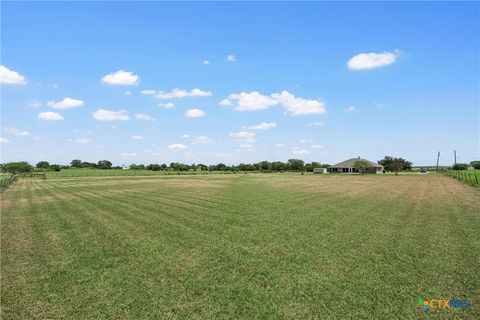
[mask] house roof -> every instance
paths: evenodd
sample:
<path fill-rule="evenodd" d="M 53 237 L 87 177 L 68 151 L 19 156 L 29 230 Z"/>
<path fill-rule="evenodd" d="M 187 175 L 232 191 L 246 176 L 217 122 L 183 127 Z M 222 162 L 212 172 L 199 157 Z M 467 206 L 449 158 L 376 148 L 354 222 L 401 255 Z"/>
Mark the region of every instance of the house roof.
<path fill-rule="evenodd" d="M 352 158 L 336 164 L 330 167 L 331 168 L 354 168 L 354 166 L 355 162 L 361 160 L 366 161 L 369 165 L 371 167 L 378 167 L 382 168 L 384 167 L 374 162 L 358 157 L 356 158 Z"/>

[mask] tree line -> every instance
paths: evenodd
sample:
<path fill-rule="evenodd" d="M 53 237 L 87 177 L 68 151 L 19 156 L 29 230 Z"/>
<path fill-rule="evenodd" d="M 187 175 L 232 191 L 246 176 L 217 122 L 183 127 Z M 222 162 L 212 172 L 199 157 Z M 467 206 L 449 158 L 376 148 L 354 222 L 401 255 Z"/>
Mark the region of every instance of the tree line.
<path fill-rule="evenodd" d="M 241 163 L 237 165 L 228 165 L 221 163 L 212 165 L 198 164 L 185 164 L 176 162 L 159 164 L 151 164 L 147 165 L 141 164 L 132 164 L 127 168 L 120 166 L 113 166 L 112 162 L 108 160 L 101 160 L 97 162 L 88 162 L 75 159 L 68 165 L 51 164 L 46 161 L 40 161 L 34 166 L 25 161 L 17 162 L 12 162 L 0 164 L 0 172 L 22 173 L 35 171 L 60 171 L 61 169 L 80 168 L 101 169 L 105 170 L 114 169 L 146 170 L 157 171 L 187 171 L 191 170 L 200 171 L 251 171 L 274 172 L 294 171 L 307 172 L 312 172 L 314 168 L 329 168 L 330 164 L 322 164 L 319 162 L 311 162 L 307 163 L 300 159 L 290 159 L 286 162 L 278 161 L 263 161 L 256 163 Z M 383 166 L 386 172 L 391 172 L 408 171 L 412 169 L 412 163 L 402 158 L 396 158 L 389 156 L 385 156 L 383 160 L 376 161 Z M 480 161 L 472 161 L 469 165 L 458 163 L 451 167 L 455 170 L 465 170 L 470 166 L 480 170 Z M 358 162 L 358 168 L 361 173 L 368 165 L 368 163 L 364 164 Z"/>

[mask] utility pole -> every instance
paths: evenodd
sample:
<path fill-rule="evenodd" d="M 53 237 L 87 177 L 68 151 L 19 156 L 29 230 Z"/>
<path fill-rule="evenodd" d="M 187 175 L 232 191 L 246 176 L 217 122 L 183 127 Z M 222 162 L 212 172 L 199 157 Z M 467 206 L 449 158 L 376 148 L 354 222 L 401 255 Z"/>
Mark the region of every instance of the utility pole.
<path fill-rule="evenodd" d="M 458 163 L 457 162 L 456 157 L 456 150 L 454 150 L 454 164 Z"/>
<path fill-rule="evenodd" d="M 436 166 L 436 171 L 438 171 L 439 159 L 440 155 L 440 151 L 438 151 L 437 159 Z"/>

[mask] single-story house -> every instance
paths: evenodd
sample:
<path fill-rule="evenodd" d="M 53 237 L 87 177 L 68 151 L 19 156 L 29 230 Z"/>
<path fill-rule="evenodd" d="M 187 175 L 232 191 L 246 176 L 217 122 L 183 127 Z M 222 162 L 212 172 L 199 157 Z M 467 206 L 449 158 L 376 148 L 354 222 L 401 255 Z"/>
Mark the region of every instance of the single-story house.
<path fill-rule="evenodd" d="M 383 173 L 384 168 L 383 166 L 371 161 L 357 157 L 359 158 L 354 158 L 346 160 L 329 167 L 328 170 L 329 173 L 358 173 L 359 171 L 360 170 L 356 169 L 354 165 L 356 161 L 362 160 L 367 162 L 370 165 L 365 169 L 365 173 L 373 173 L 377 174 L 379 173 Z"/>

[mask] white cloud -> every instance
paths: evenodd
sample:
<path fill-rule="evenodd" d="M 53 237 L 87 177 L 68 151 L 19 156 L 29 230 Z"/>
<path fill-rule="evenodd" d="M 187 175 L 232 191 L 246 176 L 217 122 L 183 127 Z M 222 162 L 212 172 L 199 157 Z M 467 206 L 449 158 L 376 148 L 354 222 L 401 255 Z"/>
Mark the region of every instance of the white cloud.
<path fill-rule="evenodd" d="M 175 150 L 184 150 L 188 148 L 188 147 L 182 144 L 172 144 L 168 146 L 168 149 Z"/>
<path fill-rule="evenodd" d="M 175 107 L 175 104 L 171 102 L 167 102 L 169 103 L 159 103 L 158 106 L 162 108 L 170 109 Z"/>
<path fill-rule="evenodd" d="M 248 129 L 257 130 L 265 130 L 277 127 L 277 124 L 273 122 L 268 122 L 270 123 L 264 122 L 262 122 L 256 125 L 249 126 L 247 127 Z"/>
<path fill-rule="evenodd" d="M 38 118 L 41 120 L 53 121 L 57 121 L 64 120 L 63 116 L 58 113 L 54 112 L 42 112 L 38 114 Z"/>
<path fill-rule="evenodd" d="M 214 142 L 213 140 L 206 136 L 199 136 L 194 138 L 193 143 L 198 144 L 210 144 Z"/>
<path fill-rule="evenodd" d="M 148 89 L 144 89 L 146 90 L 142 90 L 141 93 L 145 95 L 152 95 L 156 94 L 156 91 L 154 90 Z"/>
<path fill-rule="evenodd" d="M 306 143 L 309 141 L 305 139 L 301 139 L 300 138 L 299 143 Z"/>
<path fill-rule="evenodd" d="M 274 93 L 270 96 L 279 102 L 280 102 L 285 109 L 287 114 L 296 115 L 323 114 L 326 112 L 325 104 L 321 101 L 317 100 L 305 99 L 300 97 L 296 97 L 292 94 L 287 91 L 283 91 L 280 93 Z"/>
<path fill-rule="evenodd" d="M 240 131 L 238 132 L 231 132 L 229 135 L 241 141 L 248 142 L 254 142 L 255 140 L 255 133 L 246 131 Z"/>
<path fill-rule="evenodd" d="M 227 99 L 222 100 L 219 104 L 221 106 L 229 106 L 233 103 L 229 100 Z"/>
<path fill-rule="evenodd" d="M 130 137 L 134 140 L 143 140 L 144 138 L 143 136 L 139 135 L 134 135 Z"/>
<path fill-rule="evenodd" d="M 210 61 L 208 60 L 203 60 L 203 62 L 201 62 L 205 65 L 211 64 L 210 63 Z"/>
<path fill-rule="evenodd" d="M 189 137 L 190 139 L 190 135 L 188 134 L 184 134 L 180 137 L 188 139 Z"/>
<path fill-rule="evenodd" d="M 369 53 L 361 53 L 354 56 L 348 60 L 347 65 L 350 70 L 363 70 L 376 68 L 386 66 L 395 63 L 400 54 L 398 50 L 393 52 L 387 52 L 377 53 L 373 52 Z"/>
<path fill-rule="evenodd" d="M 4 131 L 10 134 L 17 136 L 28 136 L 31 134 L 27 131 L 25 131 L 14 128 L 3 128 Z"/>
<path fill-rule="evenodd" d="M 230 62 L 236 62 L 236 56 L 232 54 L 228 54 L 230 55 L 227 55 L 226 60 Z"/>
<path fill-rule="evenodd" d="M 32 100 L 28 102 L 28 105 L 33 108 L 37 108 L 42 106 L 42 102 L 41 104 L 40 102 L 36 100 Z"/>
<path fill-rule="evenodd" d="M 197 109 L 190 109 L 186 111 L 185 114 L 188 117 L 194 118 L 198 117 L 202 117 L 205 116 L 205 112 L 203 110 Z"/>
<path fill-rule="evenodd" d="M 196 88 L 189 91 L 182 89 L 180 89 L 176 88 L 169 92 L 160 91 L 155 93 L 155 97 L 158 99 L 170 99 L 175 98 L 192 97 L 207 96 L 211 96 L 213 92 L 209 91 L 204 91 L 200 89 Z"/>
<path fill-rule="evenodd" d="M 324 126 L 325 123 L 323 122 L 316 121 L 314 122 L 308 123 L 308 126 Z"/>
<path fill-rule="evenodd" d="M 277 143 L 276 146 L 279 147 L 285 147 L 285 145 L 281 143 Z"/>
<path fill-rule="evenodd" d="M 356 107 L 354 106 L 350 106 L 344 109 L 344 112 L 350 112 L 348 113 L 353 112 L 356 110 Z"/>
<path fill-rule="evenodd" d="M 130 118 L 127 113 L 128 112 L 123 110 L 115 111 L 103 109 L 99 109 L 93 113 L 93 117 L 97 120 L 102 121 L 116 121 L 114 120 L 125 121 L 130 119 Z"/>
<path fill-rule="evenodd" d="M 3 65 L 0 65 L 0 83 L 5 84 L 26 84 L 25 77 L 19 73 L 15 71 L 9 69 Z"/>
<path fill-rule="evenodd" d="M 130 96 L 131 95 L 131 91 L 127 90 L 128 91 L 124 91 L 124 94 L 128 96 Z"/>
<path fill-rule="evenodd" d="M 52 101 L 48 101 L 47 104 L 50 107 L 57 109 L 66 109 L 79 107 L 84 106 L 84 101 L 82 100 L 67 97 L 62 100 L 57 102 Z"/>
<path fill-rule="evenodd" d="M 120 70 L 116 71 L 106 75 L 102 78 L 102 82 L 112 85 L 136 85 L 139 81 L 139 76 L 130 71 Z"/>
<path fill-rule="evenodd" d="M 278 101 L 274 100 L 267 96 L 263 95 L 256 91 L 249 92 L 251 93 L 242 92 L 238 94 L 232 94 L 226 99 L 222 101 L 224 106 L 231 104 L 231 100 L 237 100 L 237 105 L 235 106 L 235 110 L 240 111 L 251 111 L 265 109 L 271 106 L 278 104 Z M 227 104 L 226 100 L 230 102 Z"/>
<path fill-rule="evenodd" d="M 294 149 L 293 154 L 299 155 L 303 155 L 311 153 L 309 151 L 304 149 L 299 149 L 301 150 L 295 150 Z"/>
<path fill-rule="evenodd" d="M 77 138 L 69 141 L 74 142 L 80 144 L 86 144 L 91 142 L 91 140 L 87 138 L 79 138 L 81 137 Z"/>
<path fill-rule="evenodd" d="M 121 155 L 125 157 L 134 157 L 138 155 L 135 153 L 122 153 Z"/>
<path fill-rule="evenodd" d="M 4 144 L 9 143 L 11 142 L 7 139 L 2 137 L 0 137 L 0 144 Z"/>
<path fill-rule="evenodd" d="M 246 149 L 252 149 L 254 146 L 251 144 L 241 144 L 240 143 L 239 148 Z"/>
<path fill-rule="evenodd" d="M 137 113 L 139 114 L 135 114 L 135 118 L 136 120 L 149 121 L 155 121 L 155 120 L 151 115 L 143 114 Z"/>
<path fill-rule="evenodd" d="M 310 147 L 314 149 L 320 149 L 325 147 L 323 145 L 315 144 L 310 146 Z"/>

